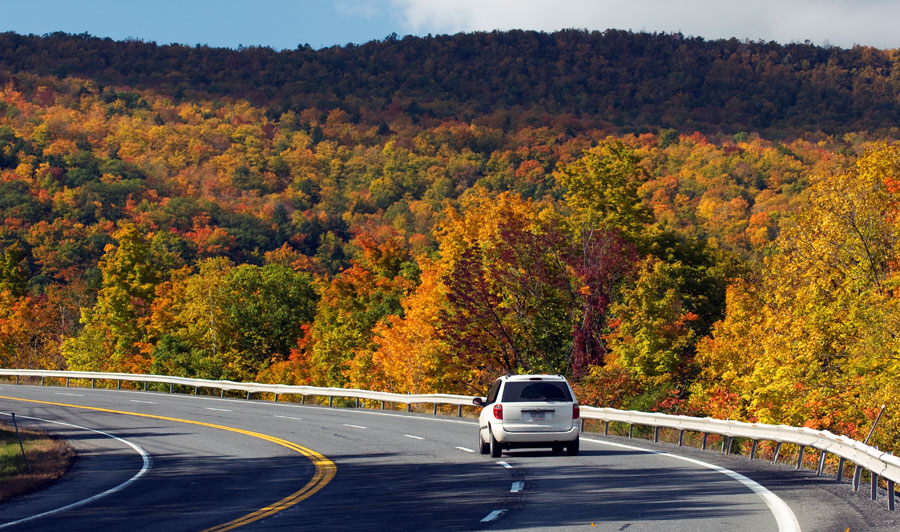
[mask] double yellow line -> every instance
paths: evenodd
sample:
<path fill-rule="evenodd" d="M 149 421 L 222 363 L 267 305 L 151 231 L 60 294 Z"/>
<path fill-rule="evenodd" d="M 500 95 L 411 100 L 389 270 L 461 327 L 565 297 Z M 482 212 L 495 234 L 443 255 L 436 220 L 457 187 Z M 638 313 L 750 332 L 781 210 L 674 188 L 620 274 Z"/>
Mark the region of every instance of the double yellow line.
<path fill-rule="evenodd" d="M 202 532 L 224 532 L 259 520 L 284 510 L 304 500 L 319 491 L 332 480 L 336 473 L 336 467 L 334 463 L 324 456 L 317 452 L 280 438 L 248 430 L 196 421 L 141 413 L 129 412 L 93 407 L 44 401 L 12 397 L 0 396 L 0 399 L 72 408 L 183 423 L 233 432 L 265 440 L 290 449 L 308 458 L 315 467 L 315 473 L 309 482 L 302 488 L 296 492 L 270 505 L 239 518 L 205 530 Z"/>

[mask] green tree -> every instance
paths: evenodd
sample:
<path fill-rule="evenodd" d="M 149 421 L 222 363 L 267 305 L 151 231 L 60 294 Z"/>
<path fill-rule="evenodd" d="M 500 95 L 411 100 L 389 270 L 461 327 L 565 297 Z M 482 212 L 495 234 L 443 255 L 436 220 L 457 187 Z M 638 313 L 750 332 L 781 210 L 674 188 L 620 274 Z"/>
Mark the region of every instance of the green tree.
<path fill-rule="evenodd" d="M 102 283 L 95 306 L 82 311 L 81 323 L 84 327 L 78 336 L 66 340 L 63 346 L 63 353 L 72 369 L 96 370 L 100 369 L 141 373 L 149 369 L 150 360 L 149 354 L 153 341 L 149 329 L 152 304 L 155 298 L 157 286 L 166 279 L 168 272 L 165 266 L 167 259 L 154 253 L 151 245 L 152 239 L 136 225 L 127 223 L 113 234 L 116 244 L 108 244 L 100 264 Z"/>
<path fill-rule="evenodd" d="M 578 225 L 594 228 L 615 229 L 632 238 L 636 238 L 651 219 L 651 213 L 643 204 L 639 191 L 640 186 L 648 177 L 646 171 L 640 165 L 640 157 L 629 147 L 619 141 L 608 140 L 587 151 L 576 161 L 558 169 L 555 175 L 558 182 L 566 188 L 565 198 L 566 204 L 572 211 Z"/>

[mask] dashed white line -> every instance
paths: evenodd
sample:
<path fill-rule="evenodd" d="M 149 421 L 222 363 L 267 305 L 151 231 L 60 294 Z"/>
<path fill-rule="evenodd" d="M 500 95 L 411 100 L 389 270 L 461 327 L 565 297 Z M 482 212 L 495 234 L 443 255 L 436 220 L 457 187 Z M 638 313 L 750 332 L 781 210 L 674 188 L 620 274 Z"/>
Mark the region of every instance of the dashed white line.
<path fill-rule="evenodd" d="M 475 451 L 471 449 L 457 446 L 456 449 L 466 452 L 470 453 L 474 453 Z"/>
<path fill-rule="evenodd" d="M 232 412 L 232 410 L 215 408 L 209 407 L 204 408 L 207 410 L 225 412 Z"/>
<path fill-rule="evenodd" d="M 158 403 L 150 401 L 136 400 L 130 400 L 130 402 L 144 404 L 158 404 Z"/>
<path fill-rule="evenodd" d="M 367 427 L 358 425 L 350 424 L 343 424 L 343 426 L 360 429 L 367 429 Z"/>
<path fill-rule="evenodd" d="M 498 510 L 494 510 L 484 518 L 480 521 L 483 523 L 491 522 L 499 518 L 499 517 L 508 510 L 505 509 Z"/>
<path fill-rule="evenodd" d="M 512 493 L 517 493 L 523 490 L 524 488 L 524 482 L 518 481 L 517 482 L 513 482 L 510 491 Z"/>
<path fill-rule="evenodd" d="M 496 463 L 504 467 L 504 468 L 511 469 L 513 468 L 510 464 L 504 461 L 497 461 Z"/>
<path fill-rule="evenodd" d="M 417 436 L 406 434 L 408 435 L 404 435 L 405 437 L 417 440 L 424 440 L 425 438 Z"/>
<path fill-rule="evenodd" d="M 272 416 L 276 418 L 295 420 L 300 421 L 304 420 L 302 418 L 296 417 L 287 416 L 277 415 Z"/>
<path fill-rule="evenodd" d="M 83 397 L 83 395 L 79 394 L 67 393 L 61 392 L 57 392 L 56 395 L 68 396 L 77 397 Z"/>

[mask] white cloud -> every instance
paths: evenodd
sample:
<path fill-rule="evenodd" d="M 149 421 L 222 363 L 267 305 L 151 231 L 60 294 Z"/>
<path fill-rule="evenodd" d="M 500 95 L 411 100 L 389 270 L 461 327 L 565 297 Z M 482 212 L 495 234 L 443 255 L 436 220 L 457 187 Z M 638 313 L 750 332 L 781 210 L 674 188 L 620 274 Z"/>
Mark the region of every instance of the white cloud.
<path fill-rule="evenodd" d="M 760 0 L 753 1 L 709 0 L 391 0 L 396 15 L 414 34 L 523 29 L 550 31 L 566 28 L 601 30 L 612 28 L 652 32 L 675 32 L 712 39 L 734 37 L 753 40 L 773 40 L 784 43 L 809 40 L 818 44 L 828 43 L 845 47 L 861 44 L 885 48 L 900 48 L 900 33 L 895 29 L 900 16 L 900 2 L 885 0 Z"/>

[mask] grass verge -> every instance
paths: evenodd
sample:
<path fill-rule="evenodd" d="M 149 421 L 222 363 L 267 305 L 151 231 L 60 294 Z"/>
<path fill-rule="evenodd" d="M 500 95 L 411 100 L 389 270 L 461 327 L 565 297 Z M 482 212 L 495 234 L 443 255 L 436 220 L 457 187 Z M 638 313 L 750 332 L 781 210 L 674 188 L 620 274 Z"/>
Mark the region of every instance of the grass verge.
<path fill-rule="evenodd" d="M 24 429 L 20 426 L 19 431 L 31 471 L 26 466 L 13 425 L 5 422 L 0 422 L 0 501 L 4 501 L 16 496 L 32 491 L 62 476 L 74 460 L 75 453 L 65 442 L 38 431 Z"/>

